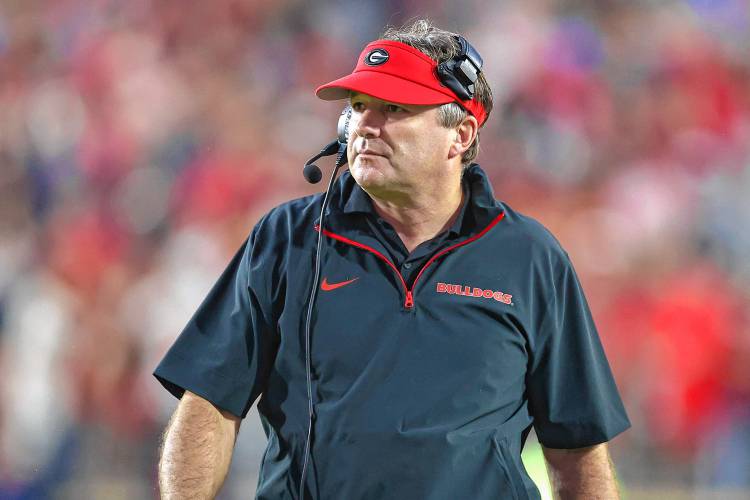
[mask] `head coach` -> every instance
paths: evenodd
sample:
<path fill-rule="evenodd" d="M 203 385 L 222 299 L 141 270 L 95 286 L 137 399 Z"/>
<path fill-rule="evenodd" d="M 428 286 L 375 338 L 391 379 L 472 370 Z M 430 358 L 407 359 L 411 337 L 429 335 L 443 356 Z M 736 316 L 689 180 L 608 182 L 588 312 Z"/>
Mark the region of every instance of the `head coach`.
<path fill-rule="evenodd" d="M 519 457 L 532 425 L 543 447 L 553 485 L 561 498 L 616 498 L 618 494 L 605 442 L 630 427 L 583 292 L 567 253 L 542 225 L 495 199 L 489 180 L 476 162 L 480 129 L 492 110 L 492 97 L 478 52 L 463 38 L 419 20 L 406 28 L 390 29 L 363 49 L 353 73 L 317 88 L 317 96 L 327 100 L 348 99 L 351 109 L 346 148 L 349 169 L 335 180 L 322 221 L 323 193 L 283 203 L 262 217 L 155 371 L 156 378 L 181 400 L 165 433 L 159 475 L 162 498 L 213 498 L 225 479 L 240 422 L 256 400 L 268 443 L 259 474 L 257 499 L 526 499 L 540 498 Z M 317 253 L 318 237 L 326 251 Z"/>

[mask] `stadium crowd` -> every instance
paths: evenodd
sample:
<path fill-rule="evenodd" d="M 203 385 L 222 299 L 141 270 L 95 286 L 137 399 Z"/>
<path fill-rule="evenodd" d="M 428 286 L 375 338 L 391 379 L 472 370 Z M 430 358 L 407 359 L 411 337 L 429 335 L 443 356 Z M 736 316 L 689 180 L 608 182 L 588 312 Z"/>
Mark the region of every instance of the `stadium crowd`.
<path fill-rule="evenodd" d="M 611 445 L 624 489 L 750 490 L 750 78 L 750 5 L 743 0 L 633 1 L 472 0 L 465 2 L 407 0 L 303 1 L 217 0 L 212 2 L 35 0 L 0 2 L 0 498 L 153 498 L 158 437 L 176 403 L 155 381 L 150 373 L 260 215 L 279 202 L 323 189 L 307 185 L 301 175 L 302 162 L 332 138 L 339 109 L 314 97 L 315 86 L 347 72 L 363 45 L 387 25 L 426 15 L 445 28 L 463 32 L 482 53 L 497 106 L 482 134 L 480 162 L 493 180 L 497 197 L 546 224 L 568 250 L 582 281 L 634 427 Z M 244 425 L 225 498 L 249 498 L 265 443 L 254 416 Z"/>

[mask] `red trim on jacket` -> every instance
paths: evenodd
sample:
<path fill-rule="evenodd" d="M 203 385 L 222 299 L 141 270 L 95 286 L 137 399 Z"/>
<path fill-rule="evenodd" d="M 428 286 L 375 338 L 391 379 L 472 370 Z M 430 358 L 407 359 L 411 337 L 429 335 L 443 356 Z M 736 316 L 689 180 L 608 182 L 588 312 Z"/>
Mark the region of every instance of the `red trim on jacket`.
<path fill-rule="evenodd" d="M 412 284 L 411 290 L 408 287 L 405 280 L 399 270 L 391 260 L 375 249 L 369 246 L 350 239 L 323 228 L 323 234 L 331 238 L 364 250 L 371 252 L 389 265 L 400 279 L 405 291 L 405 299 L 404 308 L 409 309 L 414 308 L 413 292 L 419 280 L 426 268 L 432 264 L 436 259 L 455 249 L 477 240 L 483 236 L 499 222 L 505 216 L 504 212 L 499 215 L 479 233 L 465 240 L 444 249 L 438 252 L 429 259 L 420 270 Z M 320 226 L 315 224 L 315 230 L 320 232 Z"/>
<path fill-rule="evenodd" d="M 427 267 L 439 257 L 450 251 L 474 241 L 482 237 L 500 221 L 505 216 L 505 211 L 499 215 L 487 226 L 479 233 L 467 239 L 442 250 L 431 257 L 421 269 L 414 281 L 412 288 L 413 290 L 417 282 Z"/>

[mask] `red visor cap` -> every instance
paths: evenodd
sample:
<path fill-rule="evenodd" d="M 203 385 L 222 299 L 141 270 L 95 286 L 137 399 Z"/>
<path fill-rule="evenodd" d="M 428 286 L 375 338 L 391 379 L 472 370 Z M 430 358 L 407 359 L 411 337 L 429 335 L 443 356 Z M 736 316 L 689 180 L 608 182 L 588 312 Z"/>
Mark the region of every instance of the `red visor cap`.
<path fill-rule="evenodd" d="M 473 99 L 464 101 L 458 98 L 455 93 L 441 83 L 437 76 L 437 63 L 419 50 L 401 42 L 389 40 L 377 40 L 368 44 L 360 54 L 357 65 L 351 74 L 320 86 L 316 90 L 316 95 L 323 100 L 336 100 L 348 98 L 351 90 L 370 95 L 379 99 L 395 103 L 419 105 L 435 105 L 456 102 L 477 118 L 481 126 L 487 115 L 479 102 Z"/>

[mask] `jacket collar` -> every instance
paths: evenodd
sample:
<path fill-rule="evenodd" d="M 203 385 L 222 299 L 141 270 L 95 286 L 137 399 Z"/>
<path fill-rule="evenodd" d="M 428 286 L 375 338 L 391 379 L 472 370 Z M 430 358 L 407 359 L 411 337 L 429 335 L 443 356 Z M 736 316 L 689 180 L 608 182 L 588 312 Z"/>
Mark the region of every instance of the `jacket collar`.
<path fill-rule="evenodd" d="M 496 201 L 491 184 L 486 174 L 478 164 L 472 164 L 465 170 L 462 180 L 464 191 L 468 196 L 463 205 L 460 215 L 450 230 L 464 237 L 470 237 L 481 231 L 495 219 L 503 210 L 500 202 Z M 347 170 L 339 176 L 332 189 L 331 198 L 326 214 L 326 226 L 335 226 L 340 230 L 346 227 L 347 216 L 360 213 L 375 213 L 371 198 L 362 189 Z"/>

